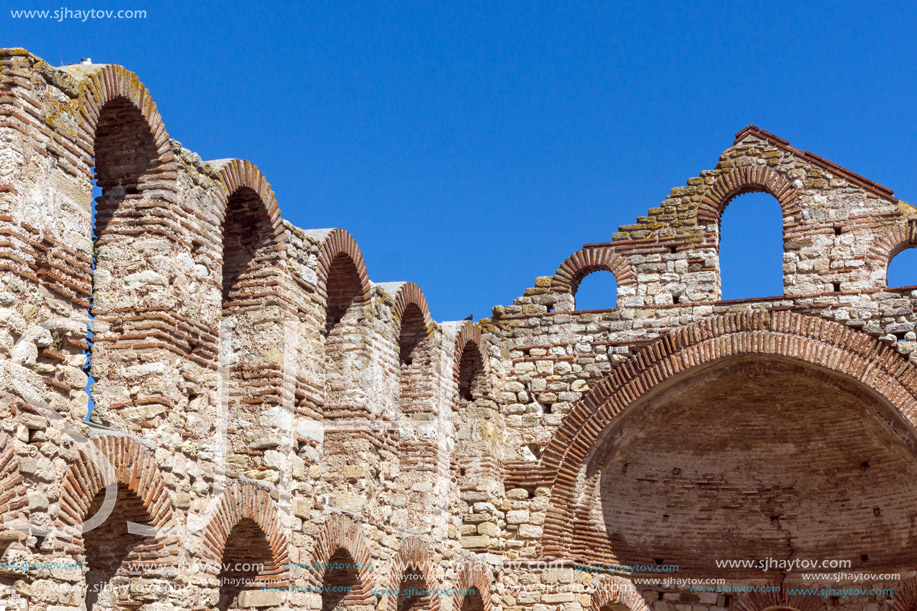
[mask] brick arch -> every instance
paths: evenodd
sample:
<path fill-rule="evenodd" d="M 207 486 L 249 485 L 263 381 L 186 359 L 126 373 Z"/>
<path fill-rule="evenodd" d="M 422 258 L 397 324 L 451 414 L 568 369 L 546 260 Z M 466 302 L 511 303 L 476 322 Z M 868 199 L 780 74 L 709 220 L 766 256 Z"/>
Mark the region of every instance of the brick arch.
<path fill-rule="evenodd" d="M 698 219 L 711 222 L 718 222 L 725 208 L 736 196 L 748 193 L 763 192 L 770 194 L 777 200 L 782 210 L 784 220 L 796 216 L 800 211 L 799 201 L 801 193 L 781 174 L 772 168 L 758 165 L 734 168 L 728 172 L 720 175 L 704 194 L 697 212 Z"/>
<path fill-rule="evenodd" d="M 451 476 L 459 491 L 476 486 L 482 482 L 500 478 L 496 448 L 487 430 L 497 416 L 498 409 L 495 404 L 482 400 L 494 399 L 488 359 L 485 351 L 480 326 L 470 321 L 448 324 L 449 331 L 455 329 L 452 398 L 453 421 L 455 428 L 445 456 Z M 474 519 L 471 513 L 464 513 L 463 522 Z"/>
<path fill-rule="evenodd" d="M 62 169 L 80 177 L 82 196 L 96 203 L 86 209 L 79 226 L 85 238 L 93 238 L 93 249 L 77 246 L 86 257 L 78 272 L 81 277 L 74 286 L 84 287 L 90 298 L 91 317 L 109 329 L 87 339 L 88 365 L 101 388 L 122 371 L 123 359 L 122 337 L 138 333 L 156 336 L 155 358 L 170 358 L 185 351 L 181 341 L 157 330 L 137 330 L 153 318 L 164 320 L 163 327 L 181 326 L 180 316 L 159 305 L 159 300 L 146 301 L 143 308 L 138 308 L 137 293 L 123 284 L 130 273 L 117 259 L 124 252 L 129 258 L 140 239 L 156 238 L 171 245 L 182 244 L 184 211 L 179 198 L 178 178 L 180 169 L 163 122 L 148 91 L 135 74 L 118 65 L 80 65 L 65 68 L 64 72 L 75 79 L 75 96 L 65 110 L 75 121 L 75 130 L 51 130 L 57 149 L 54 154 Z M 120 416 L 125 406 L 112 407 L 110 397 L 102 397 L 92 420 L 123 430 L 137 430 L 136 426 L 125 424 Z M 59 256 L 43 250 L 37 263 L 43 277 L 53 285 L 58 278 Z M 155 390 L 150 393 L 151 402 L 170 404 L 175 401 L 165 391 Z M 100 273 L 108 276 L 111 290 L 96 291 Z M 94 178 L 101 194 L 93 198 L 91 182 Z M 118 244 L 114 253 L 104 246 Z"/>
<path fill-rule="evenodd" d="M 270 357 L 270 350 L 283 345 L 283 334 L 287 322 L 295 322 L 304 312 L 305 303 L 287 264 L 285 232 L 277 202 L 268 181 L 253 163 L 239 160 L 222 160 L 207 163 L 219 176 L 212 188 L 216 238 L 209 245 L 218 249 L 218 254 L 212 257 L 219 289 L 221 309 L 214 335 L 222 342 L 223 321 L 235 321 L 233 333 L 240 341 L 236 342 L 229 374 L 228 410 L 230 418 L 228 438 L 234 452 L 247 457 L 245 464 L 234 464 L 232 470 L 239 473 L 258 467 L 264 452 L 253 449 L 246 435 L 255 427 L 267 431 L 277 426 L 258 420 L 258 412 L 279 405 L 283 393 L 283 365 Z M 280 324 L 259 325 L 257 319 L 264 309 L 279 309 Z M 216 343 L 217 350 L 225 349 Z"/>
<path fill-rule="evenodd" d="M 467 350 L 472 349 L 477 351 L 480 357 L 481 365 L 481 370 L 478 374 L 481 382 L 486 381 L 489 371 L 488 362 L 483 349 L 483 342 L 480 328 L 476 323 L 469 321 L 464 321 L 456 334 L 454 353 L 454 364 L 453 377 L 457 388 L 461 386 L 462 367 L 463 359 Z M 486 383 L 483 383 L 482 396 L 487 396 L 488 392 Z"/>
<path fill-rule="evenodd" d="M 633 583 L 621 577 L 613 576 L 604 576 L 597 581 L 593 594 L 590 598 L 590 611 L 600 611 L 608 605 L 623 605 L 630 611 L 650 611 L 650 608 Z"/>
<path fill-rule="evenodd" d="M 896 225 L 883 230 L 875 236 L 866 257 L 870 265 L 883 272 L 886 286 L 888 268 L 893 258 L 906 249 L 917 247 L 917 220 L 910 220 L 906 223 Z"/>
<path fill-rule="evenodd" d="M 662 382 L 702 365 L 733 356 L 746 354 L 777 356 L 813 364 L 856 380 L 887 401 L 912 427 L 917 421 L 917 368 L 888 346 L 861 332 L 832 321 L 785 311 L 773 312 L 757 311 L 719 315 L 672 331 L 641 350 L 609 373 L 565 417 L 542 456 L 542 470 L 554 482 L 540 549 L 547 556 L 562 556 L 568 553 L 571 541 L 577 477 L 603 431 L 628 407 L 646 396 Z"/>
<path fill-rule="evenodd" d="M 482 335 L 479 325 L 471 321 L 463 321 L 456 334 L 456 354 L 461 353 L 464 346 L 470 342 L 478 346 L 482 346 Z"/>
<path fill-rule="evenodd" d="M 227 205 L 231 197 L 243 188 L 249 189 L 255 192 L 259 199 L 262 210 L 268 219 L 273 230 L 274 241 L 277 246 L 282 245 L 285 239 L 279 207 L 273 191 L 269 183 L 256 165 L 248 161 L 235 159 L 225 159 L 207 162 L 218 171 L 220 179 L 215 182 L 213 193 L 215 202 L 218 207 L 218 219 L 221 226 L 225 219 Z"/>
<path fill-rule="evenodd" d="M 8 545 L 14 541 L 27 539 L 27 534 L 11 529 L 5 525 L 7 519 L 12 523 L 19 522 L 22 517 L 21 513 L 26 507 L 27 503 L 26 492 L 11 438 L 5 432 L 0 432 L 0 558 Z M 25 523 L 15 527 L 20 529 Z"/>
<path fill-rule="evenodd" d="M 320 239 L 321 245 L 317 260 L 318 290 L 322 296 L 326 298 L 327 283 L 332 264 L 339 255 L 347 255 L 356 269 L 362 291 L 360 300 L 365 302 L 371 289 L 371 285 L 363 256 L 357 242 L 349 232 L 340 228 L 326 230 L 320 230 Z"/>
<path fill-rule="evenodd" d="M 913 577 L 904 581 L 899 585 L 889 606 L 890 611 L 913 611 L 917 610 L 917 577 Z"/>
<path fill-rule="evenodd" d="M 493 607 L 489 580 L 482 566 L 478 563 L 466 562 L 460 570 L 456 580 L 456 589 L 459 591 L 452 597 L 452 611 L 461 611 L 465 600 L 467 590 L 474 589 L 481 598 L 482 606 L 482 611 L 492 611 Z"/>
<path fill-rule="evenodd" d="M 399 598 L 398 592 L 405 574 L 416 568 L 421 574 L 423 581 L 422 587 L 432 592 L 437 589 L 437 581 L 427 542 L 418 536 L 410 536 L 404 539 L 392 562 L 390 593 L 386 602 L 385 608 L 390 611 L 397 611 Z M 422 607 L 422 611 L 439 611 L 441 604 L 441 596 L 435 595 L 424 598 L 426 602 Z"/>
<path fill-rule="evenodd" d="M 372 409 L 367 405 L 365 374 L 366 368 L 370 360 L 371 330 L 366 324 L 371 287 L 362 253 L 353 236 L 345 229 L 306 230 L 306 236 L 319 241 L 316 266 L 316 287 L 323 313 L 324 357 L 324 395 L 323 412 L 326 418 L 344 419 L 367 416 Z M 326 431 L 325 448 L 327 455 L 337 453 L 349 437 L 344 431 Z"/>
<path fill-rule="evenodd" d="M 788 594 L 786 584 L 771 584 L 773 592 L 750 592 L 737 599 L 732 608 L 738 611 L 782 611 L 787 608 L 799 611 L 818 611 L 826 608 L 825 599 L 813 595 L 797 594 Z"/>
<path fill-rule="evenodd" d="M 134 73 L 119 65 L 86 65 L 80 64 L 62 69 L 80 79 L 79 95 L 73 103 L 78 125 L 78 143 L 86 158 L 86 168 L 91 176 L 89 159 L 93 156 L 94 138 L 103 106 L 122 97 L 139 110 L 148 126 L 159 156 L 160 165 L 157 172 L 165 177 L 176 171 L 178 166 L 171 148 L 170 139 L 156 105 L 145 86 Z M 173 179 L 170 183 L 172 191 L 178 191 Z"/>
<path fill-rule="evenodd" d="M 597 271 L 608 271 L 613 274 L 619 287 L 636 285 L 636 275 L 627 259 L 615 252 L 614 248 L 609 246 L 583 248 L 573 253 L 563 262 L 554 275 L 552 286 L 554 292 L 574 295 L 577 291 L 579 284 L 585 276 Z"/>
<path fill-rule="evenodd" d="M 400 418 L 404 420 L 430 420 L 436 417 L 438 407 L 434 382 L 435 350 L 432 339 L 435 328 L 423 293 L 417 285 L 411 282 L 380 285 L 385 294 L 394 295 L 392 310 L 395 355 L 397 359 L 394 371 L 397 377 L 397 407 Z M 402 474 L 412 485 L 421 481 L 432 482 L 439 465 L 440 449 L 432 440 L 412 432 L 408 435 L 403 435 L 398 443 L 398 457 Z M 415 511 L 409 511 L 406 517 L 415 527 L 421 525 L 411 521 L 421 519 L 422 497 L 413 502 Z"/>
<path fill-rule="evenodd" d="M 218 563 L 222 561 L 227 543 L 232 529 L 244 519 L 254 521 L 263 533 L 271 549 L 274 565 L 268 577 L 279 579 L 286 575 L 289 570 L 284 565 L 289 564 L 288 544 L 281 524 L 279 510 L 267 490 L 263 487 L 253 483 L 237 483 L 226 488 L 223 492 L 219 508 L 212 517 L 204 532 L 204 553 L 212 560 Z"/>
<path fill-rule="evenodd" d="M 434 332 L 434 323 L 429 311 L 425 297 L 419 286 L 412 282 L 394 282 L 388 283 L 375 284 L 385 295 L 393 299 L 392 316 L 396 340 L 399 344 L 395 347 L 400 350 L 405 330 L 403 326 L 405 316 L 410 306 L 415 306 L 421 315 L 418 328 L 410 331 L 415 336 L 415 341 L 418 346 Z"/>
<path fill-rule="evenodd" d="M 375 595 L 371 592 L 375 588 L 372 567 L 372 559 L 368 543 L 359 524 L 348 517 L 340 514 L 333 514 L 326 521 L 317 537 L 310 559 L 309 571 L 313 576 L 316 585 L 323 585 L 329 565 L 336 553 L 342 550 L 346 551 L 350 558 L 350 562 L 355 563 L 360 589 L 351 603 L 359 605 L 375 605 Z"/>
<path fill-rule="evenodd" d="M 161 563 L 178 554 L 177 539 L 174 535 L 176 526 L 172 501 L 154 456 L 135 439 L 122 436 L 104 436 L 91 441 L 98 452 L 111 464 L 115 481 L 125 487 L 139 498 L 150 517 L 149 525 L 163 530 L 166 534 L 159 556 Z M 81 524 L 92 516 L 88 515 L 91 503 L 97 494 L 104 489 L 106 484 L 101 470 L 84 450 L 80 450 L 64 477 L 60 505 L 60 520 L 67 526 L 79 528 Z"/>
<path fill-rule="evenodd" d="M 425 297 L 419 286 L 412 282 L 378 284 L 387 294 L 393 297 L 394 303 L 392 313 L 396 328 L 400 331 L 402 320 L 409 305 L 416 305 L 422 313 L 424 325 L 428 333 L 432 331 L 433 323 Z"/>

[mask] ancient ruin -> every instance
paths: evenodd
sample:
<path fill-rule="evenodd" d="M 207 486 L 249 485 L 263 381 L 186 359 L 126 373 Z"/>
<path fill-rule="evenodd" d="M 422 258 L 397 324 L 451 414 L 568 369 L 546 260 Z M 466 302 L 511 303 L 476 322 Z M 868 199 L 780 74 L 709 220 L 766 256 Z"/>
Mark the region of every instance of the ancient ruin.
<path fill-rule="evenodd" d="M 586 244 L 516 300 L 480 322 L 435 322 L 417 284 L 373 282 L 357 244 L 345 229 L 302 230 L 285 222 L 267 179 L 247 160 L 204 161 L 169 137 L 148 91 L 134 74 L 119 66 L 83 64 L 55 68 L 21 48 L 0 52 L 0 607 L 42 611 L 276 609 L 412 611 L 504 611 L 917 610 L 917 301 L 917 287 L 887 287 L 887 265 L 899 251 L 917 246 L 917 209 L 895 198 L 892 191 L 754 126 L 741 130 L 713 167 L 670 191 L 662 203 L 600 244 Z M 765 191 L 778 201 L 783 214 L 783 296 L 722 302 L 718 252 L 721 213 L 735 196 Z M 575 299 L 580 280 L 594 272 L 613 273 L 617 283 L 616 309 L 577 312 Z M 807 570 L 723 564 L 732 560 L 824 563 Z M 697 588 L 723 582 L 734 590 Z"/>

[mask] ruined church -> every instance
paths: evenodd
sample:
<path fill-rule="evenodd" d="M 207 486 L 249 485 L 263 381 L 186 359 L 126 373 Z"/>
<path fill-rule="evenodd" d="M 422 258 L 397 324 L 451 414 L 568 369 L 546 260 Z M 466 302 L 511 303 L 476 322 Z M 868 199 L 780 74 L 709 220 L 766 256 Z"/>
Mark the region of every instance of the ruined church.
<path fill-rule="evenodd" d="M 421 287 L 409 281 L 378 282 L 347 229 L 301 229 L 286 222 L 267 178 L 249 160 L 203 160 L 171 138 L 148 91 L 135 74 L 117 65 L 52 66 L 23 49 L 5 49 L 0 61 L 0 608 L 36 611 L 183 610 L 448 611 L 917 611 L 917 483 L 917 363 L 917 287 L 888 287 L 888 262 L 917 243 L 917 209 L 895 198 L 893 191 L 753 125 L 741 130 L 711 167 L 669 191 L 658 205 L 597 244 L 585 244 L 516 299 L 480 321 L 438 322 L 431 316 Z M 782 209 L 783 295 L 723 301 L 719 257 L 721 214 L 734 198 L 754 191 L 770 194 Z M 614 309 L 582 311 L 575 302 L 580 281 L 590 273 L 613 273 L 618 291 Z"/>

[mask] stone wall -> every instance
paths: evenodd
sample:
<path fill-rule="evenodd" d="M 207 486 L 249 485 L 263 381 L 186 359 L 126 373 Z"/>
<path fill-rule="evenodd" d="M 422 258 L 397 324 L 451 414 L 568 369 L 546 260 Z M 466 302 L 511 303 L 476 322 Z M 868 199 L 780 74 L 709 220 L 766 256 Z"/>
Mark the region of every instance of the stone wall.
<path fill-rule="evenodd" d="M 517 300 L 481 322 L 435 322 L 420 287 L 410 282 L 374 283 L 355 239 L 344 229 L 301 230 L 283 220 L 271 186 L 251 162 L 236 160 L 204 161 L 170 138 L 144 85 L 121 66 L 83 64 L 54 68 L 22 49 L 0 51 L 0 517 L 0 600 L 34 609 L 312 609 L 518 611 L 773 609 L 915 609 L 917 515 L 913 508 L 917 405 L 915 289 L 886 287 L 887 262 L 902 249 L 917 246 L 917 212 L 883 187 L 752 126 L 740 132 L 718 162 L 603 244 L 586 244 Z M 777 198 L 784 216 L 784 296 L 721 302 L 718 219 L 733 197 L 760 190 Z M 719 559 L 848 559 L 847 572 L 875 575 L 867 581 L 821 569 L 806 581 L 796 572 L 719 566 Z M 617 309 L 577 312 L 574 295 L 583 277 L 597 271 L 616 275 Z M 684 580 L 727 579 L 731 589 L 695 591 Z M 793 593 L 812 584 L 883 592 Z"/>

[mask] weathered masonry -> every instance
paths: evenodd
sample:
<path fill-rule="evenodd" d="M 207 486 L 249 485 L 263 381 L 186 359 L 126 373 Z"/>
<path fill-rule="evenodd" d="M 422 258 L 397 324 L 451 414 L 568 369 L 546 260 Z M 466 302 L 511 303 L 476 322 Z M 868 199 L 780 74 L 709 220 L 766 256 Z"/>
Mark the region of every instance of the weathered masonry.
<path fill-rule="evenodd" d="M 753 126 L 743 129 L 711 170 L 700 173 L 606 243 L 585 245 L 516 300 L 480 322 L 434 322 L 420 288 L 411 282 L 374 283 L 356 241 L 344 229 L 302 230 L 284 222 L 270 185 L 253 164 L 238 160 L 204 161 L 169 137 L 146 87 L 129 71 L 114 65 L 51 66 L 20 48 L 0 52 L 0 604 L 38 611 L 273 609 L 416 611 L 502 611 L 917 610 L 917 289 L 887 287 L 887 264 L 901 250 L 917 246 L 917 212 L 887 189 Z M 764 191 L 776 199 L 783 213 L 783 296 L 722 302 L 718 255 L 721 213 L 735 196 Z M 577 312 L 574 296 L 584 275 L 614 273 L 618 292 L 616 309 Z M 722 560 L 832 561 L 805 581 L 801 571 L 723 565 Z M 686 580 L 725 579 L 733 591 L 691 591 Z M 849 589 L 844 595 L 796 591 L 797 587 Z"/>

